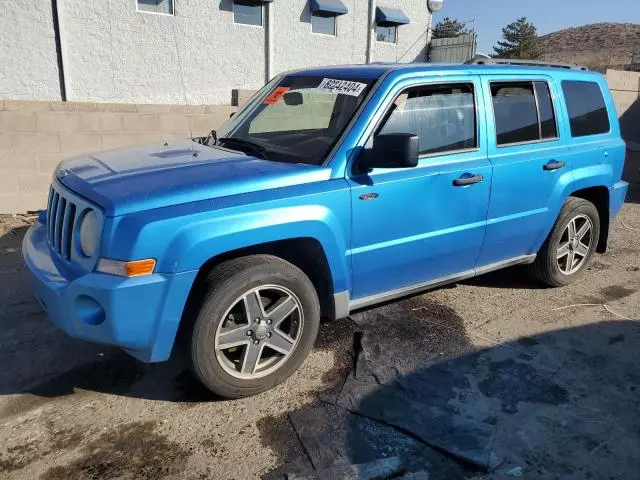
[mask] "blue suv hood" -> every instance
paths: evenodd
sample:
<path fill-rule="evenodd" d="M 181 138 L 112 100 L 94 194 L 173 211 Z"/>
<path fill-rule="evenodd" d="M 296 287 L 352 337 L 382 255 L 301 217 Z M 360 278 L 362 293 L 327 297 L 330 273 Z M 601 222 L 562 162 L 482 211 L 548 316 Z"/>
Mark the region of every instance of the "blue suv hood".
<path fill-rule="evenodd" d="M 56 172 L 57 178 L 70 189 L 101 206 L 108 217 L 179 204 L 329 179 L 328 169 L 302 164 L 291 164 L 263 160 L 227 149 L 203 146 L 189 140 L 172 142 L 167 147 L 156 144 L 110 151 L 63 161 Z"/>

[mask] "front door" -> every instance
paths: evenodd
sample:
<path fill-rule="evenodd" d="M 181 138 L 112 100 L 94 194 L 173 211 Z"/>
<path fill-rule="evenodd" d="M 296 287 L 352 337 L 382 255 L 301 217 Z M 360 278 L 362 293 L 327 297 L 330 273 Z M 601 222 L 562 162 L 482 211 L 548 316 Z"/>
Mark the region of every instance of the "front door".
<path fill-rule="evenodd" d="M 374 135 L 388 133 L 413 133 L 419 137 L 421 156 L 417 167 L 398 169 L 374 169 L 362 174 L 349 173 L 352 199 L 352 243 L 350 253 L 353 279 L 351 296 L 357 305 L 382 294 L 463 272 L 472 272 L 483 241 L 492 174 L 492 168 L 487 158 L 485 122 L 481 121 L 477 106 L 482 101 L 479 79 L 466 77 L 452 78 L 445 83 L 436 82 L 397 87 L 386 106 L 386 113 L 364 146 L 369 149 Z"/>
<path fill-rule="evenodd" d="M 553 196 L 557 197 L 572 180 L 571 160 L 566 143 L 566 132 L 558 127 L 558 91 L 551 79 L 543 76 L 526 77 L 512 76 L 488 76 L 483 78 L 487 117 L 492 120 L 488 124 L 488 144 L 489 158 L 493 166 L 493 176 L 485 240 L 478 263 L 480 267 L 534 253 L 552 226 L 557 212 L 550 211 Z"/>

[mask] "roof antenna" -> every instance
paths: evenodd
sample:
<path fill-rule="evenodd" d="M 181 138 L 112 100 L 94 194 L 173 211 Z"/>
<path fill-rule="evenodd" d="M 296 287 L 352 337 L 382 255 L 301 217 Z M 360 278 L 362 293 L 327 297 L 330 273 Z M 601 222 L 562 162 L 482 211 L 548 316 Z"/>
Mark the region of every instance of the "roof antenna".
<path fill-rule="evenodd" d="M 183 101 L 185 106 L 188 106 L 186 90 L 184 75 L 183 71 L 182 60 L 179 52 L 178 45 L 177 36 L 176 32 L 174 19 L 170 19 L 173 33 L 176 52 L 181 83 L 182 85 Z M 193 135 L 191 121 L 191 115 L 187 114 L 188 121 L 190 134 L 190 139 L 193 139 Z M 193 142 L 191 142 L 190 149 L 193 150 Z"/>

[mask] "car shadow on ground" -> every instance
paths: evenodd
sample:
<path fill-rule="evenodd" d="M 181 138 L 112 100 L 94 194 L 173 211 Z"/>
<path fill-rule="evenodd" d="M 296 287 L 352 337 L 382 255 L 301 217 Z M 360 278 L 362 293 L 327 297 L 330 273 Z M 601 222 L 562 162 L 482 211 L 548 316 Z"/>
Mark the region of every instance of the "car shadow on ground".
<path fill-rule="evenodd" d="M 462 284 L 495 288 L 503 288 L 523 290 L 543 289 L 548 287 L 535 279 L 529 271 L 526 265 L 518 265 L 477 276 L 461 282 Z"/>
<path fill-rule="evenodd" d="M 627 203 L 640 203 L 640 136 L 635 136 L 634 139 L 636 146 L 634 149 L 628 148 L 626 152 L 625 162 L 622 174 L 622 180 L 627 181 L 629 184 L 627 195 L 625 201 Z M 640 125 L 636 118 L 640 118 L 640 101 L 639 99 L 629 111 L 634 110 L 636 119 L 636 128 L 640 129 L 637 125 Z"/>
<path fill-rule="evenodd" d="M 638 391 L 640 387 L 640 323 L 633 321 L 607 321 L 549 332 L 486 348 L 475 348 L 463 331 L 450 330 L 455 342 L 422 342 L 419 349 L 412 348 L 396 327 L 386 327 L 392 319 L 421 329 L 426 338 L 440 327 L 438 316 L 422 312 L 420 317 L 405 305 L 388 306 L 384 312 L 371 311 L 354 321 L 362 328 L 361 346 L 355 368 L 337 396 L 322 405 L 301 409 L 275 421 L 290 421 L 306 452 L 306 458 L 287 458 L 285 465 L 269 474 L 267 478 L 281 478 L 290 473 L 328 478 L 349 471 L 367 471 L 374 468 L 391 478 L 406 472 L 427 471 L 430 480 L 465 478 L 476 475 L 486 478 L 524 477 L 573 479 L 596 478 L 636 478 L 640 468 L 640 423 Z M 382 328 L 390 328 L 389 335 L 378 335 Z M 272 425 L 264 430 L 278 430 Z"/>

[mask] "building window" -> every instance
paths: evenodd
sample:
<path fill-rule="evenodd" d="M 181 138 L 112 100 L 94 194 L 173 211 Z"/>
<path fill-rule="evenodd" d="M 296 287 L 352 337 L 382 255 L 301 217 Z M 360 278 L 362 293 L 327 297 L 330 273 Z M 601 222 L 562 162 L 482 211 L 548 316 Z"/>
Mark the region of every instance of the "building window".
<path fill-rule="evenodd" d="M 173 0 L 136 0 L 137 11 L 142 12 L 159 14 L 170 15 L 174 15 L 174 9 Z"/>
<path fill-rule="evenodd" d="M 410 20 L 402 10 L 382 6 L 378 6 L 376 9 L 376 23 L 375 30 L 377 42 L 397 43 L 397 29 L 398 25 L 405 25 L 410 23 Z"/>
<path fill-rule="evenodd" d="M 348 14 L 348 8 L 339 0 L 310 0 L 309 7 L 310 5 L 311 16 L 312 32 L 315 33 L 329 35 L 336 35 L 336 16 Z"/>
<path fill-rule="evenodd" d="M 312 32 L 314 33 L 330 35 L 336 35 L 336 17 L 333 15 L 325 15 L 313 14 L 311 18 Z"/>
<path fill-rule="evenodd" d="M 606 133 L 610 131 L 610 125 L 608 115 L 603 96 L 602 91 L 597 83 L 581 81 L 563 81 L 562 85 L 568 112 L 570 119 L 571 137 L 580 137 Z"/>
<path fill-rule="evenodd" d="M 262 26 L 263 22 L 263 12 L 262 3 L 258 3 L 250 1 L 241 1 L 235 0 L 233 4 L 234 19 L 234 23 L 258 26 Z"/>
<path fill-rule="evenodd" d="M 379 134 L 402 133 L 412 133 L 419 137 L 419 154 L 441 154 L 469 149 L 478 148 L 474 91 L 473 84 L 445 84 L 413 87 L 401 93 L 396 99 Z"/>
<path fill-rule="evenodd" d="M 392 25 L 388 26 L 376 25 L 376 37 L 377 41 L 381 42 L 392 43 L 396 43 L 397 39 L 397 25 Z"/>

